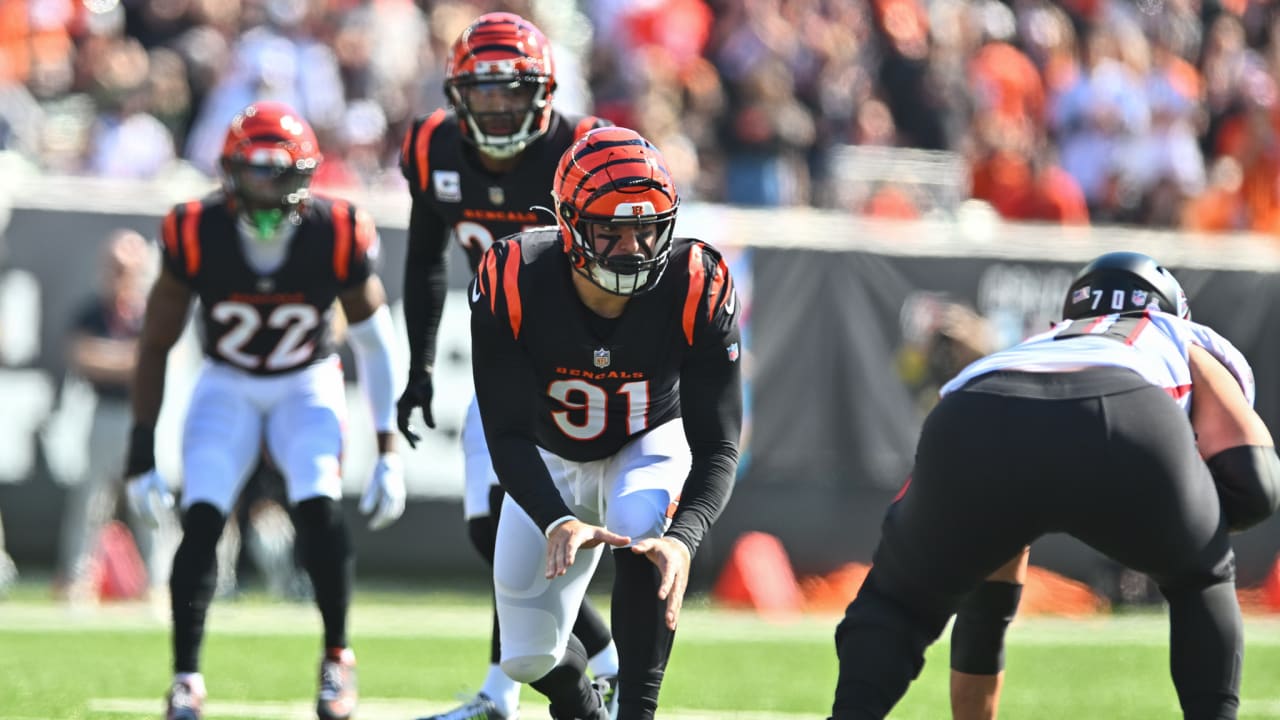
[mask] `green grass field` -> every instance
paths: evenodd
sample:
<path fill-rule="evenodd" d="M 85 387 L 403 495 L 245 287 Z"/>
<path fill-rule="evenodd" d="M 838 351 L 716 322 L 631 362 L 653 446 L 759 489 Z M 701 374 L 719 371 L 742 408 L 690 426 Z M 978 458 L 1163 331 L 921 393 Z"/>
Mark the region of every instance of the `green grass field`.
<path fill-rule="evenodd" d="M 46 600 L 44 592 L 28 589 L 0 603 L 0 720 L 42 720 L 159 718 L 168 678 L 169 652 L 166 609 L 142 604 L 73 609 Z M 832 638 L 836 617 L 806 617 L 786 622 L 766 622 L 751 614 L 712 609 L 695 597 L 687 606 L 664 687 L 659 717 L 674 720 L 737 718 L 744 720 L 794 720 L 827 716 L 837 673 Z M 1152 612 L 1085 621 L 1020 619 L 1009 632 L 1009 679 L 1002 707 L 1002 719 L 1109 718 L 1159 719 L 1180 717 L 1167 671 L 1165 616 Z M 473 691 L 482 677 L 487 655 L 488 606 L 483 594 L 367 591 L 358 594 L 350 625 L 359 660 L 362 697 L 360 720 L 408 720 L 452 706 L 459 695 Z M 203 667 L 210 691 L 207 718 L 305 719 L 311 717 L 319 623 L 312 606 L 252 598 L 215 603 L 208 628 Z M 1249 619 L 1242 718 L 1280 718 L 1280 618 Z M 947 648 L 944 641 L 932 648 L 924 673 L 891 717 L 924 720 L 947 718 Z M 524 718 L 547 718 L 542 699 L 526 687 L 523 704 Z"/>

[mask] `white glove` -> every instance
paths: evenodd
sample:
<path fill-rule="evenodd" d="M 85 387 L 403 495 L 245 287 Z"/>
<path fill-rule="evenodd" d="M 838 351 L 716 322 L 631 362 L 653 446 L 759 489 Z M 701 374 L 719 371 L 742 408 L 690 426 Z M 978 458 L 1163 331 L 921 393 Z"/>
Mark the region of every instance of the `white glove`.
<path fill-rule="evenodd" d="M 154 468 L 146 473 L 128 479 L 126 488 L 129 505 L 133 513 L 153 528 L 159 527 L 161 517 L 174 507 L 175 499 L 167 485 Z"/>
<path fill-rule="evenodd" d="M 402 460 L 397 453 L 384 453 L 379 456 L 372 475 L 359 506 L 360 513 L 370 515 L 369 528 L 375 531 L 388 526 L 397 520 L 404 511 L 406 499 Z"/>

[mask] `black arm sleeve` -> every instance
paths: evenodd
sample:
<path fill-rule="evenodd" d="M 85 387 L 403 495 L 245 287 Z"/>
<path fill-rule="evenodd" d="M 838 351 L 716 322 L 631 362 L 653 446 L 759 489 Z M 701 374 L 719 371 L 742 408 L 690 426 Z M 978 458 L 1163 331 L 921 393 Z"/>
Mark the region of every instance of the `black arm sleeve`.
<path fill-rule="evenodd" d="M 1229 527 L 1233 531 L 1245 530 L 1269 518 L 1280 505 L 1280 461 L 1274 447 L 1244 445 L 1223 450 L 1207 460 L 1207 465 L 1214 480 L 1221 506 Z"/>
<path fill-rule="evenodd" d="M 509 328 L 502 326 L 503 319 L 491 313 L 488 294 L 473 295 L 471 324 L 473 376 L 476 393 L 492 464 L 502 487 L 544 532 L 555 521 L 572 513 L 559 494 L 537 448 L 534 431 L 537 408 L 537 380 L 523 350 L 515 340 Z M 482 283 L 479 275 L 472 283 Z"/>
<path fill-rule="evenodd" d="M 434 366 L 438 333 L 447 289 L 446 253 L 449 229 L 442 218 L 431 210 L 425 202 L 415 199 L 412 206 L 408 235 L 403 288 L 403 306 L 410 356 L 410 374 L 427 371 Z"/>
<path fill-rule="evenodd" d="M 691 469 L 683 488 L 677 511 L 665 536 L 681 539 L 694 554 L 706 532 L 718 517 L 729 500 L 737 469 L 743 409 L 739 355 L 739 334 L 735 318 L 722 318 L 729 326 L 726 331 L 715 332 L 691 350 L 681 373 L 681 403 L 684 426 L 692 457 Z"/>

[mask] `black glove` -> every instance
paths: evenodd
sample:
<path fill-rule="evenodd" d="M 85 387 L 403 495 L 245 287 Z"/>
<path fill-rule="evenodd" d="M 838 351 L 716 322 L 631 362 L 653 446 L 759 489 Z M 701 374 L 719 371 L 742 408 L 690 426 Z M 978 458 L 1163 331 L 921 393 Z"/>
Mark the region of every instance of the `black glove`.
<path fill-rule="evenodd" d="M 421 437 L 411 429 L 410 417 L 414 408 L 421 408 L 423 419 L 428 428 L 435 429 L 435 424 L 431 409 L 431 403 L 433 396 L 433 378 L 431 373 L 419 371 L 411 373 L 405 388 L 397 403 L 397 424 L 400 431 L 412 448 L 416 447 L 416 443 Z"/>
<path fill-rule="evenodd" d="M 125 478 L 133 478 L 154 469 L 155 465 L 154 448 L 154 427 L 134 423 L 131 430 L 130 439 L 125 471 Z"/>

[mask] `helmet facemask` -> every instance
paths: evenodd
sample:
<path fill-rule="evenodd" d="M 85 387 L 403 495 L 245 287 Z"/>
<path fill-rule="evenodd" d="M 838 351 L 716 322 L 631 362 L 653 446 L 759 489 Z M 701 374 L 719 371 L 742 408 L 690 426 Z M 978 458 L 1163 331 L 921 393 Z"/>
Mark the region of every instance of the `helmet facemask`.
<path fill-rule="evenodd" d="M 298 221 L 297 210 L 310 196 L 309 187 L 317 162 L 307 159 L 295 161 L 286 149 L 279 147 L 252 148 L 243 158 L 227 158 L 223 160 L 224 183 L 237 202 L 241 219 L 256 239 L 265 240 L 276 238 L 287 221 L 295 225 Z"/>
<path fill-rule="evenodd" d="M 289 106 L 272 101 L 254 103 L 238 113 L 229 126 L 220 158 L 222 184 L 237 214 L 238 224 L 247 235 L 261 242 L 272 242 L 283 236 L 288 229 L 300 223 L 299 208 L 310 199 L 309 185 L 323 158 L 314 132 L 308 123 Z"/>
<path fill-rule="evenodd" d="M 447 93 L 458 113 L 465 131 L 464 137 L 486 155 L 496 159 L 507 159 L 519 154 L 532 142 L 545 133 L 549 123 L 553 85 L 547 76 L 516 73 L 513 60 L 487 64 L 500 68 L 509 63 L 511 72 L 463 77 L 446 82 Z"/>
<path fill-rule="evenodd" d="M 479 16 L 454 42 L 446 68 L 444 87 L 446 96 L 456 110 L 465 140 L 491 159 L 506 159 L 514 157 L 547 131 L 551 123 L 552 97 L 556 86 L 551 46 L 545 35 L 530 22 L 513 13 L 495 12 Z"/>
<path fill-rule="evenodd" d="M 640 295 L 656 286 L 668 264 L 677 203 L 665 212 L 657 213 L 650 201 L 642 200 L 635 203 L 619 202 L 613 216 L 581 214 L 567 204 L 558 203 L 562 227 L 571 235 L 570 259 L 574 269 L 598 287 L 612 294 L 623 296 Z M 626 245 L 631 252 L 618 252 L 620 246 Z M 625 194 L 625 190 L 615 188 L 615 192 Z M 648 188 L 637 188 L 638 193 Z"/>

